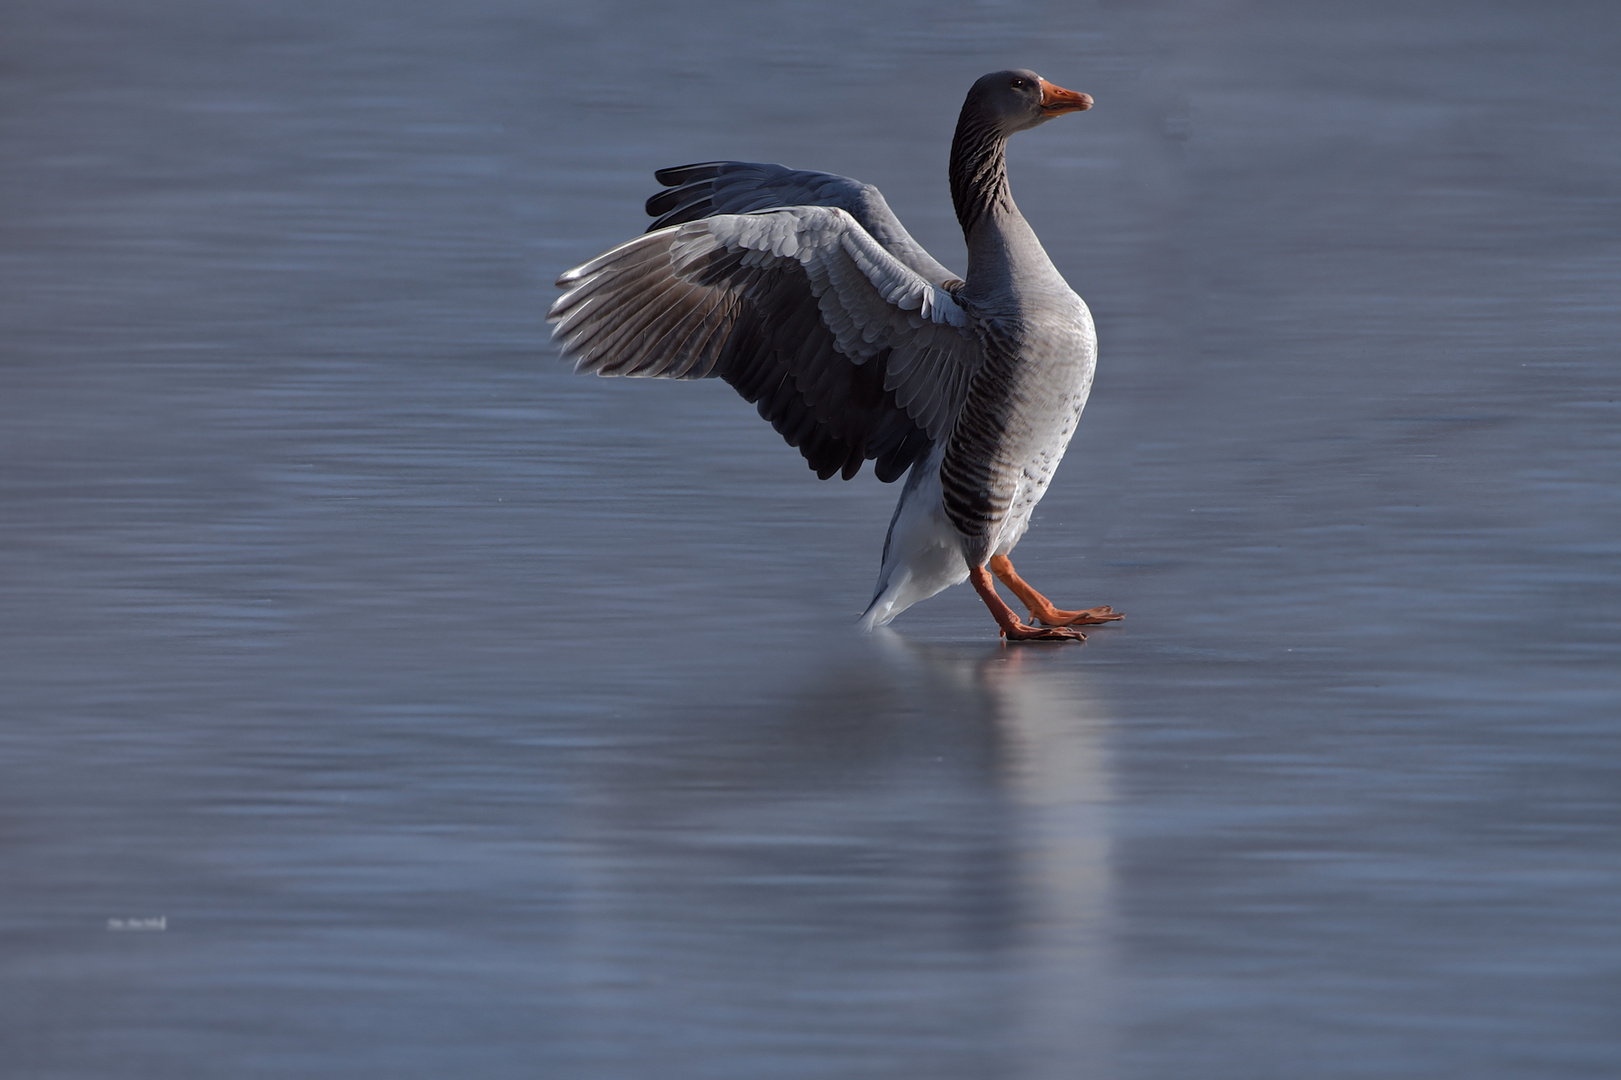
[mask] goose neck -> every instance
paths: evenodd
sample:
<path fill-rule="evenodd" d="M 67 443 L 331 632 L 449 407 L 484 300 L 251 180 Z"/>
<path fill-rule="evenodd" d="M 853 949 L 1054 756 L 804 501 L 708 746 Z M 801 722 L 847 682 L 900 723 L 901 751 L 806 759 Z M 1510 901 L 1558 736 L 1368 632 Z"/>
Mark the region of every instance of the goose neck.
<path fill-rule="evenodd" d="M 950 187 L 957 217 L 966 237 L 971 239 L 976 229 L 1002 212 L 1016 213 L 1008 186 L 1005 153 L 1007 136 L 991 125 L 978 122 L 965 110 L 954 135 L 949 168 Z"/>

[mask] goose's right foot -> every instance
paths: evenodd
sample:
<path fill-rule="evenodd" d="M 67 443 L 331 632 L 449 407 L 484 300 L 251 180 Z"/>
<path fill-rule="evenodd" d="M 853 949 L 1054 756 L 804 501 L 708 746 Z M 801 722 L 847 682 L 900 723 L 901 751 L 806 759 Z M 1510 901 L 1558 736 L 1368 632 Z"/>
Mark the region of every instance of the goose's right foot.
<path fill-rule="evenodd" d="M 1059 609 L 1018 575 L 1009 559 L 1003 554 L 991 558 L 986 566 L 1030 609 L 1032 621 L 1051 627 L 1100 624 L 1123 619 L 1124 615 L 1113 610 L 1111 606 L 1105 605 L 1077 611 Z"/>

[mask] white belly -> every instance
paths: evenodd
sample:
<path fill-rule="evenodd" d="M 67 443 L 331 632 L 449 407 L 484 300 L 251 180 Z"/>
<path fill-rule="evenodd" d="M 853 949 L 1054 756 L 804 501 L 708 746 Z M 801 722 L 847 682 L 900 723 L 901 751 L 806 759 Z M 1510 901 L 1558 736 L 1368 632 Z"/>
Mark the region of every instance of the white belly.
<path fill-rule="evenodd" d="M 969 568 L 963 553 L 963 537 L 945 515 L 938 468 L 945 449 L 940 445 L 909 477 L 891 524 L 874 599 L 862 619 L 864 629 L 884 625 L 912 605 L 968 578 Z"/>

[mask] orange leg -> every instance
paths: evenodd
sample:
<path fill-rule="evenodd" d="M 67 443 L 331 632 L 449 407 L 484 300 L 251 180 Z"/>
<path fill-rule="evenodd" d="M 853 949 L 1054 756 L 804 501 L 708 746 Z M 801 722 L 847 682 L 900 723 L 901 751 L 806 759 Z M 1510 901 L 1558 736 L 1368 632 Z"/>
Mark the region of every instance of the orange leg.
<path fill-rule="evenodd" d="M 991 574 L 981 565 L 970 569 L 970 582 L 987 606 L 1001 629 L 1002 636 L 1010 640 L 1085 640 L 1085 633 L 1066 627 L 1045 628 L 1023 624 L 1015 613 L 997 594 Z"/>
<path fill-rule="evenodd" d="M 1045 597 L 1020 577 L 1007 557 L 999 555 L 990 558 L 988 567 L 1030 610 L 1032 619 L 1051 627 L 1098 624 L 1123 619 L 1123 614 L 1114 612 L 1112 607 L 1106 605 L 1079 611 L 1069 611 L 1058 609 Z"/>

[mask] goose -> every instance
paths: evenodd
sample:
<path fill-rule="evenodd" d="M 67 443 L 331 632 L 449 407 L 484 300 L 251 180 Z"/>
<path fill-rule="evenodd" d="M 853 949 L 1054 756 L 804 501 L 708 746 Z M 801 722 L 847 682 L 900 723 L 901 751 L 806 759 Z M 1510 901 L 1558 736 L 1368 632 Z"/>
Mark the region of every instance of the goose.
<path fill-rule="evenodd" d="M 1091 96 L 1058 87 L 1029 70 L 1006 70 L 978 78 L 967 94 L 952 141 L 948 183 L 969 254 L 965 277 L 953 275 L 910 237 L 875 186 L 827 173 L 742 161 L 710 161 L 658 170 L 659 191 L 645 205 L 654 220 L 646 233 L 562 274 L 548 317 L 562 355 L 584 374 L 682 379 L 721 377 L 758 410 L 821 478 L 854 476 L 867 459 L 884 483 L 907 476 L 886 537 L 876 589 L 860 623 L 866 629 L 887 624 L 907 608 L 965 580 L 971 581 L 1007 640 L 1085 640 L 1078 627 L 1122 619 L 1110 606 L 1061 610 L 1017 574 L 1009 557 L 1055 473 L 1089 396 L 1096 362 L 1096 336 L 1089 309 L 1056 269 L 1011 197 L 1005 163 L 1006 139 L 1062 115 L 1092 108 Z M 994 575 L 1029 609 L 1026 624 L 997 593 Z"/>

